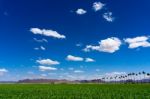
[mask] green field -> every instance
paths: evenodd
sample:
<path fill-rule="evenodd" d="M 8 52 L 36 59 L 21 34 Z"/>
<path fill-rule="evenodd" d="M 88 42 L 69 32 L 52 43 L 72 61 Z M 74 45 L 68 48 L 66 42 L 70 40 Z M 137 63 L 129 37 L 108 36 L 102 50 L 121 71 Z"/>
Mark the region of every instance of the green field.
<path fill-rule="evenodd" d="M 0 99 L 150 99 L 150 84 L 58 84 L 54 85 L 50 84 L 1 84 L 0 87 Z"/>

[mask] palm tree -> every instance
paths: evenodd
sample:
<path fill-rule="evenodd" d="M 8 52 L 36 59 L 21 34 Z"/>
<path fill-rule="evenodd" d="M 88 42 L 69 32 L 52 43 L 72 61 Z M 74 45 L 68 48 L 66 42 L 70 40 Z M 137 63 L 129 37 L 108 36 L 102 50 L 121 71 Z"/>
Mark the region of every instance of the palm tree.
<path fill-rule="evenodd" d="M 125 76 L 122 76 L 123 80 L 123 83 L 125 83 Z"/>
<path fill-rule="evenodd" d="M 106 79 L 106 82 L 109 82 L 109 77 L 104 78 Z"/>
<path fill-rule="evenodd" d="M 127 74 L 127 77 L 129 81 L 129 74 Z"/>
<path fill-rule="evenodd" d="M 131 73 L 128 74 L 129 80 L 133 78 L 129 78 L 131 77 Z"/>
<path fill-rule="evenodd" d="M 124 77 L 122 76 L 120 76 L 120 78 L 121 84 L 123 82 L 122 78 Z"/>
<path fill-rule="evenodd" d="M 135 76 L 134 78 L 135 73 L 130 74 L 133 76 L 133 82 L 135 82 Z"/>
<path fill-rule="evenodd" d="M 110 77 L 110 84 L 112 81 L 113 77 Z"/>
<path fill-rule="evenodd" d="M 104 78 L 103 76 L 102 81 L 105 82 L 105 77 Z"/>
<path fill-rule="evenodd" d="M 128 78 L 127 77 L 129 76 L 125 75 L 125 81 L 126 83 Z"/>
<path fill-rule="evenodd" d="M 128 73 L 127 76 L 127 83 L 129 83 L 130 77 L 130 73 Z"/>
<path fill-rule="evenodd" d="M 144 79 L 145 79 L 145 75 L 147 73 L 144 71 L 141 73 L 144 75 Z M 144 83 L 144 80 L 143 81 Z"/>
<path fill-rule="evenodd" d="M 136 78 L 138 77 L 138 74 L 137 73 L 135 74 Z M 139 83 L 137 81 L 139 80 L 135 79 L 137 80 L 134 82 Z"/>
<path fill-rule="evenodd" d="M 140 78 L 140 82 L 142 83 L 141 74 L 143 73 L 140 72 L 138 73 Z"/>
<path fill-rule="evenodd" d="M 150 73 L 147 73 L 148 78 L 148 82 L 150 82 Z"/>
<path fill-rule="evenodd" d="M 114 79 L 115 79 L 115 83 L 118 82 L 116 81 L 117 77 L 118 76 L 115 76 Z"/>
<path fill-rule="evenodd" d="M 121 77 L 119 75 L 118 80 L 119 84 L 120 82 Z"/>

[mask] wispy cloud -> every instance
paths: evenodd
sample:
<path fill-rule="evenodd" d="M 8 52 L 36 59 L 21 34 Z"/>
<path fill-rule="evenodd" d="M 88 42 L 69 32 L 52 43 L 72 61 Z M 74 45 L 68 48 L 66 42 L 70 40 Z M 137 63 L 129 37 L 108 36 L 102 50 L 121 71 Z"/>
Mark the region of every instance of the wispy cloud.
<path fill-rule="evenodd" d="M 83 73 L 85 71 L 79 70 L 74 70 L 74 73 Z"/>
<path fill-rule="evenodd" d="M 107 21 L 109 22 L 113 22 L 115 18 L 112 16 L 112 12 L 107 12 L 103 14 L 103 18 Z"/>
<path fill-rule="evenodd" d="M 38 67 L 40 71 L 53 71 L 58 69 L 54 67 L 44 66 L 40 66 Z"/>
<path fill-rule="evenodd" d="M 46 50 L 46 48 L 42 46 L 41 47 L 40 46 L 41 50 Z"/>
<path fill-rule="evenodd" d="M 104 75 L 109 76 L 115 76 L 124 75 L 128 74 L 125 72 L 110 72 L 112 73 L 107 73 Z"/>
<path fill-rule="evenodd" d="M 43 39 L 32 38 L 35 39 L 33 40 L 40 43 L 45 42 L 49 42 L 47 40 L 43 38 Z"/>
<path fill-rule="evenodd" d="M 46 50 L 46 48 L 42 46 L 34 48 L 34 50 L 44 50 L 42 51 Z"/>
<path fill-rule="evenodd" d="M 79 43 L 75 45 L 78 47 L 81 47 L 82 45 L 83 44 Z"/>
<path fill-rule="evenodd" d="M 44 29 L 35 28 L 31 28 L 30 30 L 33 34 L 37 34 L 50 37 L 61 39 L 65 39 L 66 38 L 65 35 L 62 35 L 60 34 L 56 31 Z"/>

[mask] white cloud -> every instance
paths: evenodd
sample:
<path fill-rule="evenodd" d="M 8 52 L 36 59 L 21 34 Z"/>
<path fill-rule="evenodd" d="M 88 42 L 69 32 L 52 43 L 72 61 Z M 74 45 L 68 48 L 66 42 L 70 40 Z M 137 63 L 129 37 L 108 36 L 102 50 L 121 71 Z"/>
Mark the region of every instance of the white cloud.
<path fill-rule="evenodd" d="M 57 68 L 45 66 L 39 66 L 39 70 L 42 71 L 52 71 L 57 70 Z"/>
<path fill-rule="evenodd" d="M 7 74 L 8 70 L 4 68 L 1 68 L 0 71 L 0 76 L 3 76 L 6 72 Z"/>
<path fill-rule="evenodd" d="M 87 11 L 81 8 L 77 9 L 76 13 L 79 15 L 82 15 L 87 13 Z"/>
<path fill-rule="evenodd" d="M 102 8 L 106 5 L 100 2 L 94 2 L 93 5 L 93 9 L 96 11 L 98 11 L 102 9 Z"/>
<path fill-rule="evenodd" d="M 146 36 L 138 36 L 140 37 L 130 38 L 126 38 L 124 41 L 129 44 L 129 47 L 127 48 L 134 49 L 132 48 L 145 47 L 150 47 L 150 42 L 148 42 L 148 41 L 150 37 Z"/>
<path fill-rule="evenodd" d="M 66 59 L 66 60 L 71 61 L 82 61 L 85 60 L 81 57 L 74 56 L 70 55 L 68 55 Z"/>
<path fill-rule="evenodd" d="M 88 45 L 87 44 L 86 48 L 82 49 L 87 52 L 93 50 L 99 51 L 102 52 L 114 53 L 115 51 L 119 50 L 121 44 L 122 44 L 120 40 L 121 39 L 119 39 L 115 37 L 110 37 L 112 38 L 108 38 L 104 40 L 102 40 L 100 41 L 98 46 Z"/>
<path fill-rule="evenodd" d="M 85 71 L 79 70 L 75 70 L 74 73 L 83 73 Z"/>
<path fill-rule="evenodd" d="M 91 58 L 87 58 L 86 57 L 85 62 L 94 62 L 95 60 Z"/>
<path fill-rule="evenodd" d="M 33 49 L 36 50 L 44 50 L 42 51 L 46 50 L 46 48 L 42 46 L 38 47 L 40 48 L 37 47 Z"/>
<path fill-rule="evenodd" d="M 122 75 L 126 75 L 128 73 L 124 72 L 110 72 L 112 73 L 107 73 L 104 75 L 109 76 L 113 76 Z"/>
<path fill-rule="evenodd" d="M 43 38 L 43 39 L 32 38 L 35 39 L 33 40 L 40 43 L 45 42 L 49 42 L 47 40 Z"/>
<path fill-rule="evenodd" d="M 34 34 L 39 34 L 43 35 L 43 30 L 42 30 L 38 28 L 31 28 L 30 31 Z"/>
<path fill-rule="evenodd" d="M 60 34 L 56 31 L 43 29 L 35 28 L 31 28 L 30 30 L 33 34 L 37 34 L 50 37 L 61 39 L 65 39 L 66 37 L 65 36 Z"/>
<path fill-rule="evenodd" d="M 57 61 L 54 61 L 50 59 L 43 59 L 41 60 L 36 60 L 36 62 L 42 65 L 56 65 L 61 64 Z"/>
<path fill-rule="evenodd" d="M 109 22 L 113 22 L 114 21 L 114 17 L 112 16 L 112 12 L 106 12 L 108 13 L 104 13 L 103 16 L 104 19 Z"/>
<path fill-rule="evenodd" d="M 66 79 L 71 80 L 89 80 L 98 79 L 104 75 L 94 74 L 82 74 L 81 72 L 79 76 L 78 74 L 80 73 L 74 73 L 76 74 L 71 74 L 64 76 Z"/>
<path fill-rule="evenodd" d="M 35 48 L 33 49 L 35 50 L 41 50 L 37 47 Z"/>
<path fill-rule="evenodd" d="M 41 47 L 40 46 L 41 50 L 46 50 L 46 48 L 42 46 Z"/>
<path fill-rule="evenodd" d="M 78 47 L 81 47 L 82 45 L 83 44 L 79 43 L 75 45 Z"/>

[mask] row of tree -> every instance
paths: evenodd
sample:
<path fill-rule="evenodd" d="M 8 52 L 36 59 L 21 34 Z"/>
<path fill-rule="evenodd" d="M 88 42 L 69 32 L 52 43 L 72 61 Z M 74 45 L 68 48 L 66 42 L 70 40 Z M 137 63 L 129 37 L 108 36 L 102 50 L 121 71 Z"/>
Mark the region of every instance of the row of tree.
<path fill-rule="evenodd" d="M 137 83 L 141 83 L 150 82 L 150 73 L 147 73 L 144 71 L 137 73 L 132 72 L 134 73 L 130 73 L 121 75 L 110 76 L 106 76 L 100 79 L 104 82 L 107 83 L 113 83 L 111 82 L 120 83 L 130 83 L 128 82 Z"/>

